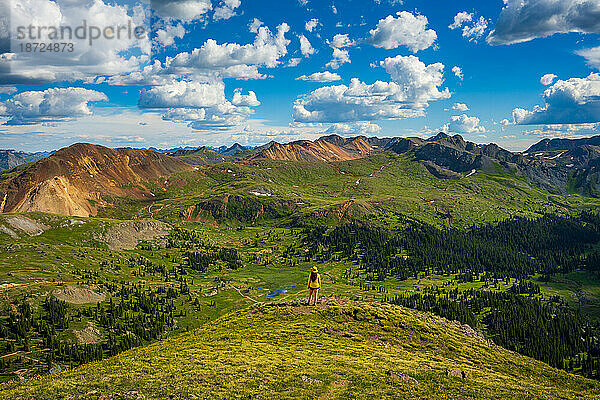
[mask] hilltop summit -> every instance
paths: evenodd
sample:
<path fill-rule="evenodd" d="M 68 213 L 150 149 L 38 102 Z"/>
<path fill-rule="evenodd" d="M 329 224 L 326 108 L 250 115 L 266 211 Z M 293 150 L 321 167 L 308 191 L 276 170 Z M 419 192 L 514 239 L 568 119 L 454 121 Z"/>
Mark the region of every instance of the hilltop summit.
<path fill-rule="evenodd" d="M 534 398 L 557 399 L 591 398 L 600 395 L 600 386 L 597 382 L 554 369 L 543 363 L 504 349 L 484 339 L 469 327 L 428 314 L 388 304 L 353 302 L 343 298 L 325 298 L 318 307 L 308 307 L 297 301 L 256 305 L 224 316 L 194 331 L 144 347 L 132 349 L 117 356 L 56 375 L 3 386 L 5 398 L 22 399 L 91 398 L 121 398 L 126 395 L 132 398 L 161 399 L 175 398 L 184 399 L 203 398 L 217 399 L 248 398 L 339 399 L 343 398 L 436 399 L 460 398 L 485 399 L 515 399 Z"/>
<path fill-rule="evenodd" d="M 144 183 L 182 171 L 193 168 L 181 160 L 150 150 L 128 149 L 113 149 L 102 146 L 84 143 L 78 143 L 62 149 L 28 167 L 16 176 L 3 183 L 0 187 L 0 194 L 6 199 L 3 212 L 21 212 L 38 211 L 68 215 L 83 216 L 95 215 L 99 206 L 106 205 L 108 201 L 107 196 L 143 198 L 152 196 L 150 190 L 144 187 Z"/>

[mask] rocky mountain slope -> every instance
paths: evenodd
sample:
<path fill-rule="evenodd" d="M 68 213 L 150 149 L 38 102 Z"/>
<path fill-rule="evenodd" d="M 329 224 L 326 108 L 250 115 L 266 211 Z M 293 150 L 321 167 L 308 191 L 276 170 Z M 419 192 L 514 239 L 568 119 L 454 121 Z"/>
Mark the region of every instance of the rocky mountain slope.
<path fill-rule="evenodd" d="M 248 158 L 252 159 L 261 158 L 276 160 L 297 161 L 327 161 L 325 162 L 348 160 L 363 158 L 372 154 L 377 150 L 366 138 L 361 136 L 349 139 L 346 139 L 336 135 L 333 135 L 320 138 L 314 141 L 304 140 L 297 141 L 286 144 L 273 143 L 269 146 L 263 149 L 256 149 L 259 150 Z"/>
<path fill-rule="evenodd" d="M 87 399 L 91 398 L 200 399 L 258 398 L 331 399 L 354 398 L 435 399 L 461 398 L 468 399 L 590 399 L 600 397 L 600 385 L 596 382 L 552 368 L 545 364 L 506 350 L 484 339 L 467 326 L 405 308 L 378 303 L 356 303 L 340 298 L 328 298 L 316 309 L 294 302 L 255 306 L 234 312 L 189 333 L 125 352 L 115 357 L 40 379 L 11 382 L 0 387 L 5 399 Z"/>
<path fill-rule="evenodd" d="M 600 135 L 599 135 L 588 138 L 574 139 L 544 139 L 530 147 L 525 153 L 532 153 L 536 152 L 568 150 L 574 149 L 581 146 L 587 145 L 596 146 L 600 146 Z"/>
<path fill-rule="evenodd" d="M 76 144 L 60 150 L 28 167 L 20 173 L 0 185 L 0 212 L 20 212 L 37 211 L 69 215 L 84 216 L 95 215 L 98 208 L 107 204 L 112 196 L 142 198 L 150 198 L 154 196 L 144 184 L 173 173 L 192 169 L 191 166 L 175 158 L 148 150 L 114 149 L 88 144 Z"/>

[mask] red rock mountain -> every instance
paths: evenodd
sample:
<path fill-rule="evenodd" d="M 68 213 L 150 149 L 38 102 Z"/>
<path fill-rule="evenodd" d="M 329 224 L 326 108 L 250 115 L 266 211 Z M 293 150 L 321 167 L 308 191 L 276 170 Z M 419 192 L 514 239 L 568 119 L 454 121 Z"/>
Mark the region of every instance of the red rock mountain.
<path fill-rule="evenodd" d="M 263 158 L 276 160 L 297 161 L 336 161 L 356 159 L 366 157 L 374 153 L 377 150 L 365 138 L 361 136 L 349 139 L 345 139 L 336 135 L 330 135 L 318 139 L 314 141 L 304 140 L 297 141 L 286 144 L 273 143 L 269 146 L 252 155 L 251 158 Z"/>
<path fill-rule="evenodd" d="M 111 196 L 120 197 L 149 198 L 153 195 L 143 184 L 182 171 L 191 170 L 193 167 L 178 159 L 149 150 L 127 149 L 113 149 L 97 145 L 79 143 L 62 149 L 30 166 L 14 177 L 0 184 L 0 212 L 23 212 L 36 211 L 77 216 L 97 215 L 98 207 L 105 206 Z"/>

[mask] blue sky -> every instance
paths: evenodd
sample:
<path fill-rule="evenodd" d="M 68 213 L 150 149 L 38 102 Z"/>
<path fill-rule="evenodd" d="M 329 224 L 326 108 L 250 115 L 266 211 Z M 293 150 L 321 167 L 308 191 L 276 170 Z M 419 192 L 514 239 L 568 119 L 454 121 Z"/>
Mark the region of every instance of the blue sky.
<path fill-rule="evenodd" d="M 300 139 L 314 139 L 324 134 L 383 136 L 429 136 L 441 131 L 461 134 L 467 139 L 482 143 L 495 142 L 510 150 L 522 150 L 545 137 L 579 137 L 600 134 L 600 0 L 512 0 L 481 2 L 470 1 L 352 0 L 341 1 L 303 0 L 154 0 L 149 3 L 126 1 L 110 3 L 99 0 L 83 2 L 64 0 L 22 0 L 14 2 L 0 25 L 0 36 L 13 38 L 0 56 L 0 147 L 33 151 L 54 149 L 81 141 L 113 146 L 160 147 L 243 144 L 258 145 L 274 140 L 285 142 Z M 35 37 L 18 37 L 19 27 L 79 27 L 85 19 L 86 26 L 110 33 L 121 25 L 139 26 L 148 34 L 137 37 L 82 39 L 49 37 L 46 31 Z M 36 42 L 72 44 L 73 51 L 29 52 Z"/>

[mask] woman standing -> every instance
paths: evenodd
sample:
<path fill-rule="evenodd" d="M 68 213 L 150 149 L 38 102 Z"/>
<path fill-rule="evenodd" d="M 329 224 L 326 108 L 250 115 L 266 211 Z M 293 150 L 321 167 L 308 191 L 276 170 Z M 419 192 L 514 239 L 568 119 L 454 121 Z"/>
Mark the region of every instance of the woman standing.
<path fill-rule="evenodd" d="M 316 305 L 318 298 L 318 292 L 321 286 L 321 279 L 320 275 L 316 266 L 312 267 L 308 282 L 308 288 L 309 292 L 308 299 L 308 304 L 311 305 L 311 300 L 314 294 L 314 305 Z"/>

